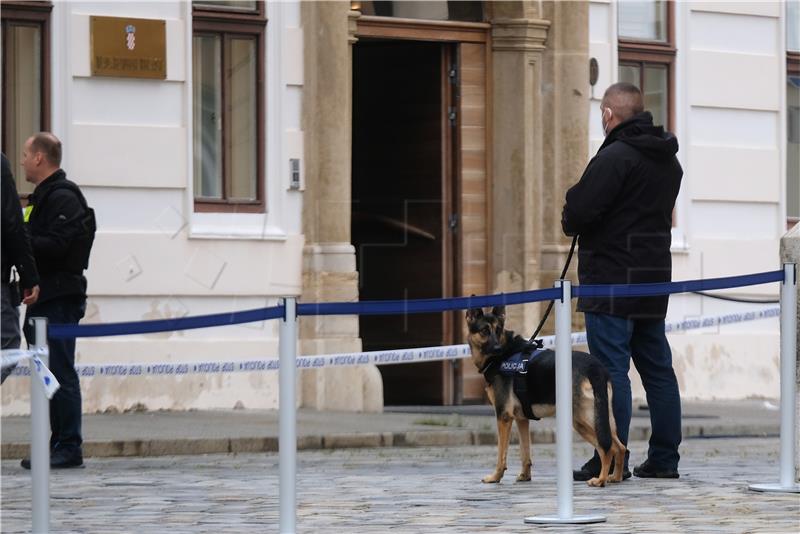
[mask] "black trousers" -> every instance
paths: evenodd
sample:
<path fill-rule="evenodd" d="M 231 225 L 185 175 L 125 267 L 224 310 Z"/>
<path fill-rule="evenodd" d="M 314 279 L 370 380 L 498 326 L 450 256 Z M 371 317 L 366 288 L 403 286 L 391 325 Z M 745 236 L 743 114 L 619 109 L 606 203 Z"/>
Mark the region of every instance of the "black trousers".
<path fill-rule="evenodd" d="M 49 356 L 49 368 L 61 386 L 50 401 L 51 451 L 57 448 L 72 449 L 80 449 L 82 443 L 81 428 L 82 401 L 78 374 L 75 369 L 75 339 L 53 339 L 48 336 Z M 35 337 L 34 327 L 28 323 L 30 318 L 39 317 L 47 318 L 49 324 L 77 324 L 84 315 L 86 307 L 86 299 L 82 296 L 66 296 L 35 304 L 27 308 L 24 332 L 29 346 L 34 346 Z"/>

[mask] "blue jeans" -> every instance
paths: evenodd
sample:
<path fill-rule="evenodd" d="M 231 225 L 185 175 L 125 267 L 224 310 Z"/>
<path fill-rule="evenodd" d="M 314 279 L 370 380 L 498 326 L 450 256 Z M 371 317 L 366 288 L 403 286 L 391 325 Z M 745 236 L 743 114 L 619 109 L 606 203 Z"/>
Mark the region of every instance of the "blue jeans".
<path fill-rule="evenodd" d="M 679 388 L 672 365 L 671 351 L 664 332 L 665 323 L 664 319 L 630 319 L 598 313 L 585 313 L 585 318 L 589 351 L 604 364 L 610 373 L 613 390 L 612 408 L 616 422 L 619 439 L 627 446 L 632 410 L 631 386 L 628 375 L 631 357 L 644 385 L 650 415 L 652 432 L 649 443 L 648 460 L 655 466 L 668 469 L 677 469 L 679 458 L 678 447 L 681 441 L 681 410 Z"/>
<path fill-rule="evenodd" d="M 78 374 L 75 369 L 75 339 L 56 339 L 48 337 L 49 359 L 48 366 L 61 386 L 50 401 L 51 450 L 58 448 L 69 450 L 80 450 L 82 443 L 81 429 L 82 401 Z M 49 324 L 77 324 L 85 314 L 86 298 L 81 296 L 66 296 L 31 305 L 27 308 L 24 330 L 29 346 L 33 346 L 35 340 L 33 326 L 29 324 L 29 319 L 35 317 L 46 317 Z"/>

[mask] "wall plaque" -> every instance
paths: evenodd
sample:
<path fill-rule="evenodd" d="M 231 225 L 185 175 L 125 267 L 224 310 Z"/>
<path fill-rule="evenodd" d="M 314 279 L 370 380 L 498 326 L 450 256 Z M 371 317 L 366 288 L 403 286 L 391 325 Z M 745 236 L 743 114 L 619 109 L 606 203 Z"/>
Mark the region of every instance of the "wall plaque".
<path fill-rule="evenodd" d="M 166 79 L 166 24 L 165 20 L 118 17 L 90 16 L 90 31 L 91 75 L 98 76 Z"/>

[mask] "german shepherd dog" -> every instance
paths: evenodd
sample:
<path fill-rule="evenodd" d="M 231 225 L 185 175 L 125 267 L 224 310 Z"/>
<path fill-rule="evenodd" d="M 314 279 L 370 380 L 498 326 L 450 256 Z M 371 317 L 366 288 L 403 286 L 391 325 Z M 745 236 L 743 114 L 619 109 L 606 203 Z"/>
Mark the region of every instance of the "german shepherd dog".
<path fill-rule="evenodd" d="M 520 437 L 522 471 L 517 477 L 517 481 L 531 481 L 531 467 L 529 421 L 524 414 L 520 400 L 514 391 L 514 377 L 490 371 L 505 359 L 529 346 L 529 341 L 504 328 L 505 307 L 494 307 L 489 314 L 479 308 L 469 309 L 466 314 L 466 322 L 469 329 L 468 339 L 473 362 L 487 380 L 486 393 L 496 412 L 498 435 L 498 453 L 495 471 L 481 479 L 485 483 L 498 483 L 504 475 L 511 432 L 512 422 L 516 421 Z M 597 449 L 601 460 L 601 473 L 587 482 L 590 486 L 603 487 L 607 481 L 621 482 L 626 448 L 617 437 L 616 426 L 611 407 L 612 389 L 608 372 L 597 358 L 585 352 L 573 351 L 572 358 L 573 389 L 572 394 L 573 427 L 585 440 Z M 555 398 L 555 353 L 551 350 L 543 350 L 530 360 L 524 378 L 532 413 L 537 418 L 554 416 L 556 411 Z M 608 475 L 613 457 L 614 472 Z"/>

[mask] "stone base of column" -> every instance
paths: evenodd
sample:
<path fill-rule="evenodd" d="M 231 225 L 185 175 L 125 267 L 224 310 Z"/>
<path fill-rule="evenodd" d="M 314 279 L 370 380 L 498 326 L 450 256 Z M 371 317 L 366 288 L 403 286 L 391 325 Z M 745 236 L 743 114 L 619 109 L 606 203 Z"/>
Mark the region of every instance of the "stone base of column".
<path fill-rule="evenodd" d="M 376 366 L 358 366 L 308 370 L 300 372 L 300 406 L 320 410 L 381 412 L 383 408 L 383 389 L 381 375 Z M 303 292 L 300 302 L 358 301 L 358 275 L 355 269 L 355 251 L 350 243 L 309 244 L 304 250 Z M 300 318 L 300 335 L 299 352 L 304 355 L 320 355 L 338 353 L 357 352 L 361 350 L 358 319 L 354 316 L 312 316 Z"/>

